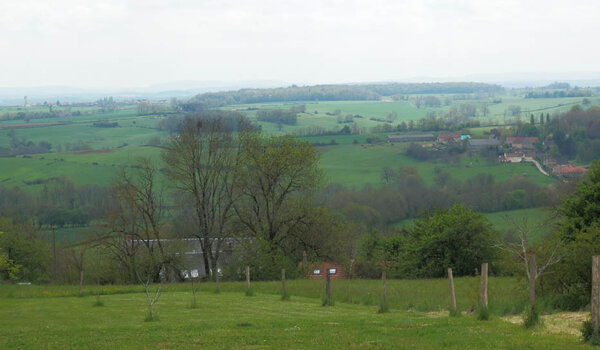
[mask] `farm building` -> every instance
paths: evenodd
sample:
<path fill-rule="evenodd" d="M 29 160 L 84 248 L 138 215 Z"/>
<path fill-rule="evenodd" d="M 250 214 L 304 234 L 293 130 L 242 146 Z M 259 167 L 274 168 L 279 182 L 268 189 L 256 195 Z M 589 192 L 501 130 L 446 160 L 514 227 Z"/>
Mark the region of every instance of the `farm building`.
<path fill-rule="evenodd" d="M 534 159 L 532 154 L 528 153 L 517 152 L 513 153 L 504 153 L 504 155 L 499 156 L 499 161 L 502 163 L 514 163 L 529 162 L 533 162 Z"/>
<path fill-rule="evenodd" d="M 405 135 L 388 135 L 388 142 L 412 142 L 431 141 L 435 140 L 435 138 L 433 134 L 409 134 Z"/>
<path fill-rule="evenodd" d="M 329 262 L 322 262 L 320 263 L 307 263 L 307 277 L 311 279 L 324 279 L 328 271 L 331 279 L 344 279 L 344 270 L 342 265 L 337 263 Z M 300 268 L 303 266 L 301 261 Z"/>
<path fill-rule="evenodd" d="M 567 165 L 558 165 L 553 167 L 552 173 L 555 175 L 565 177 L 575 177 L 584 174 L 588 171 L 588 169 L 582 166 L 577 166 L 573 164 L 569 164 Z"/>
<path fill-rule="evenodd" d="M 491 138 L 487 139 L 469 139 L 467 146 L 468 149 L 477 149 L 494 148 L 498 147 L 500 145 L 500 141 L 494 138 Z"/>
<path fill-rule="evenodd" d="M 506 140 L 506 144 L 510 145 L 512 148 L 519 149 L 531 149 L 535 148 L 535 143 L 539 141 L 537 137 L 508 137 Z"/>
<path fill-rule="evenodd" d="M 461 135 L 459 134 L 439 134 L 437 138 L 437 142 L 439 143 L 446 144 L 456 143 L 460 141 L 461 139 Z"/>

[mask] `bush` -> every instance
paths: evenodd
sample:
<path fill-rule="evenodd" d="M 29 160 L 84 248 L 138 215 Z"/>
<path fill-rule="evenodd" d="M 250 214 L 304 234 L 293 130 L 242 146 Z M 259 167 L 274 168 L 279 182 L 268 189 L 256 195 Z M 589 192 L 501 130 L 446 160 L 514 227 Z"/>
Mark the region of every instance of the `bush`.
<path fill-rule="evenodd" d="M 524 328 L 528 329 L 533 327 L 539 324 L 540 321 L 538 312 L 537 312 L 536 308 L 528 308 L 524 316 L 523 324 Z"/>
<path fill-rule="evenodd" d="M 583 340 L 585 342 L 595 346 L 600 345 L 600 332 L 594 332 L 593 328 L 593 324 L 591 320 L 586 320 L 582 325 L 581 331 Z"/>
<path fill-rule="evenodd" d="M 486 306 L 479 306 L 476 311 L 477 319 L 480 320 L 489 320 L 490 318 L 490 312 L 488 307 Z"/>

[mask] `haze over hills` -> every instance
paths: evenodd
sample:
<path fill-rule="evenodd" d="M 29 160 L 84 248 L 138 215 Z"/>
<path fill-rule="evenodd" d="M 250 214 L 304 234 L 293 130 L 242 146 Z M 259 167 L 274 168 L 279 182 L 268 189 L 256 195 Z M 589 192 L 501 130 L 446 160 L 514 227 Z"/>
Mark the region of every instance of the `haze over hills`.
<path fill-rule="evenodd" d="M 123 87 L 83 88 L 73 86 L 53 85 L 22 87 L 0 87 L 0 105 L 22 105 L 24 96 L 28 96 L 29 103 L 42 103 L 46 101 L 81 102 L 93 101 L 106 96 L 112 96 L 118 99 L 151 99 L 188 98 L 201 93 L 237 90 L 247 88 L 272 88 L 289 86 L 293 84 L 300 85 L 315 85 L 315 82 L 290 82 L 265 79 L 261 80 L 226 81 L 210 80 L 187 80 L 159 83 L 147 86 L 131 87 Z M 452 77 L 429 77 L 425 76 L 401 79 L 393 79 L 382 81 L 363 81 L 331 82 L 331 84 L 354 85 L 397 82 L 402 83 L 455 82 L 477 82 L 497 84 L 509 89 L 514 88 L 541 87 L 557 81 L 569 83 L 571 86 L 588 87 L 600 86 L 600 72 L 543 73 L 525 72 L 501 74 L 489 73 Z"/>

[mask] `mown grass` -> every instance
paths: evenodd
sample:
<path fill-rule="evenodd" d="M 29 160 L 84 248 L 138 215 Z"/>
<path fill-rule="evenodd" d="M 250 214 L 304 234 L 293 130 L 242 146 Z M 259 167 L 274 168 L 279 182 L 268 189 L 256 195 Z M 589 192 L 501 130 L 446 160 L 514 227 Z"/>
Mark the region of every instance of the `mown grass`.
<path fill-rule="evenodd" d="M 580 347 L 581 343 L 574 336 L 545 334 L 538 331 L 530 331 L 497 318 L 482 322 L 473 317 L 451 318 L 437 314 L 431 315 L 413 311 L 395 310 L 381 314 L 376 313 L 377 307 L 337 303 L 332 307 L 323 307 L 313 299 L 297 297 L 285 302 L 275 295 L 261 294 L 248 298 L 239 293 L 199 293 L 196 309 L 189 308 L 191 292 L 165 292 L 155 307 L 158 320 L 143 323 L 147 308 L 144 295 L 140 293 L 104 296 L 105 307 L 94 307 L 94 297 L 9 299 L 0 297 L 0 348 L 13 349 L 64 349 L 69 348 L 102 349 L 106 348 L 117 349 L 160 348 L 179 349 L 337 349 L 360 348 L 410 349 L 470 349 L 493 348 L 516 349 L 563 349 Z"/>

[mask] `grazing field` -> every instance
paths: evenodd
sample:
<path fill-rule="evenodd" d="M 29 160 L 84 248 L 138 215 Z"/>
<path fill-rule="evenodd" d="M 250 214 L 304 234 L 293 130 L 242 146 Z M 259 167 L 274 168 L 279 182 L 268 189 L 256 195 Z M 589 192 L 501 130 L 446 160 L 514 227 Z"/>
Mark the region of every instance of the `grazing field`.
<path fill-rule="evenodd" d="M 491 162 L 478 156 L 462 156 L 457 163 L 441 162 L 424 162 L 415 160 L 403 154 L 405 145 L 399 144 L 363 145 L 348 144 L 350 145 L 329 146 L 318 148 L 322 151 L 321 166 L 325 171 L 330 183 L 338 183 L 350 186 L 361 187 L 367 184 L 381 184 L 381 168 L 388 166 L 396 169 L 407 165 L 417 167 L 426 184 L 432 185 L 436 167 L 442 172 L 449 172 L 453 179 L 461 181 L 471 178 L 480 173 L 484 173 L 493 175 L 497 183 L 515 176 L 523 177 L 536 184 L 545 185 L 555 183 L 555 179 L 542 175 L 533 165 L 524 163 L 520 164 L 501 164 L 495 161 Z"/>
<path fill-rule="evenodd" d="M 289 301 L 282 301 L 278 295 L 260 293 L 248 298 L 240 292 L 200 292 L 197 296 L 197 308 L 189 308 L 193 295 L 188 291 L 165 291 L 155 308 L 159 320 L 144 323 L 146 309 L 145 294 L 139 293 L 105 295 L 101 297 L 104 307 L 94 307 L 95 297 L 90 295 L 81 298 L 52 296 L 23 298 L 0 296 L 0 321 L 3 325 L 0 335 L 0 348 L 36 349 L 40 348 L 55 349 L 76 348 L 97 349 L 109 347 L 113 349 L 162 348 L 257 349 L 339 349 L 371 347 L 390 349 L 471 349 L 491 348 L 564 349 L 582 347 L 577 337 L 570 334 L 551 334 L 542 329 L 526 330 L 520 326 L 495 317 L 488 321 L 478 321 L 472 316 L 449 318 L 446 312 L 425 313 L 408 309 L 391 309 L 388 313 L 376 314 L 377 306 L 356 305 L 338 302 L 333 307 L 322 307 L 318 299 L 295 296 Z"/>

